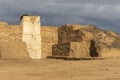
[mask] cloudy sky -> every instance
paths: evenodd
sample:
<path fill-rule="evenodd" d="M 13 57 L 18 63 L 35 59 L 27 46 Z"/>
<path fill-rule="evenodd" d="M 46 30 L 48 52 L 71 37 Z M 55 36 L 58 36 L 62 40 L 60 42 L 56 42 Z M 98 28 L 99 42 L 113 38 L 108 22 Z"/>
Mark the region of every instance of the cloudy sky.
<path fill-rule="evenodd" d="M 22 14 L 36 15 L 41 16 L 42 24 L 43 25 L 58 25 L 71 24 L 75 23 L 84 25 L 87 24 L 92 24 L 98 26 L 99 28 L 116 31 L 116 32 L 120 33 L 120 0 L 0 0 L 0 21 L 6 21 L 10 24 L 19 24 L 19 19 Z"/>

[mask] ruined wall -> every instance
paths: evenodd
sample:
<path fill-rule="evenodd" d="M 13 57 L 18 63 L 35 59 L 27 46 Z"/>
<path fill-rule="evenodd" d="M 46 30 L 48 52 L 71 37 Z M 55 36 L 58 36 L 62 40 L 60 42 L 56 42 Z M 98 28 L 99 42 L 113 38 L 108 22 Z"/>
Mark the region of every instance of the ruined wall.
<path fill-rule="evenodd" d="M 85 34 L 83 32 L 78 29 L 84 26 L 82 26 L 77 24 L 73 25 L 65 25 L 59 28 L 58 31 L 58 35 L 59 39 L 58 42 L 61 43 L 75 42 L 81 42 L 84 38 Z"/>
<path fill-rule="evenodd" d="M 53 45 L 52 50 L 53 51 L 52 54 L 54 56 L 64 56 L 75 57 L 79 58 L 86 57 L 90 57 L 90 53 L 89 55 L 90 49 L 89 50 L 90 44 L 90 37 L 92 37 L 91 34 L 85 34 L 83 30 L 79 30 L 83 28 L 83 26 L 76 24 L 73 25 L 65 25 L 61 27 L 59 27 L 58 32 L 58 44 Z"/>
<path fill-rule="evenodd" d="M 29 53 L 27 49 L 26 43 L 22 41 L 8 41 L 6 42 L 0 43 L 0 55 L 1 59 L 30 59 Z"/>
<path fill-rule="evenodd" d="M 52 56 L 52 45 L 59 43 L 58 42 L 58 27 L 54 26 L 41 26 L 41 30 L 39 29 L 41 32 L 41 36 L 42 46 L 41 44 L 42 50 L 42 56 L 41 54 L 42 58 L 46 58 L 46 56 Z M 23 31 L 23 27 L 20 25 L 10 25 L 5 22 L 0 22 L 0 43 L 11 41 L 22 41 Z"/>
<path fill-rule="evenodd" d="M 52 45 L 54 46 L 51 48 L 53 48 L 52 51 L 53 56 L 61 56 L 72 57 L 77 58 L 90 57 L 89 52 L 89 47 L 90 45 L 86 42 L 71 42 L 67 43 L 64 43 Z"/>
<path fill-rule="evenodd" d="M 71 48 L 70 49 L 71 43 L 62 43 L 58 45 L 58 44 L 53 45 L 52 48 L 52 55 L 55 56 L 70 56 L 70 52 Z"/>
<path fill-rule="evenodd" d="M 8 24 L 4 22 L 0 22 L 0 42 L 12 41 L 10 40 L 14 41 L 13 40 L 17 41 L 21 41 L 22 39 L 22 27 L 19 25 L 8 25 Z"/>
<path fill-rule="evenodd" d="M 42 58 L 46 58 L 46 56 L 52 56 L 52 45 L 59 43 L 58 42 L 58 27 L 54 26 L 42 26 L 41 29 L 41 35 L 42 39 L 41 37 L 42 41 Z"/>
<path fill-rule="evenodd" d="M 17 56 L 13 57 L 8 54 L 15 55 L 11 53 L 19 53 L 22 55 L 18 48 L 17 47 L 25 46 L 24 47 L 24 48 L 31 49 L 32 53 L 37 53 L 36 50 L 37 49 L 41 51 L 42 51 L 41 58 L 45 58 L 48 56 L 62 56 L 81 57 L 120 57 L 120 36 L 114 32 L 102 30 L 93 26 L 88 25 L 84 26 L 78 25 L 79 24 L 69 25 L 65 25 L 61 27 L 51 26 L 42 26 L 38 25 L 39 23 L 38 18 L 32 19 L 33 21 L 29 18 L 26 22 L 28 22 L 24 24 L 30 25 L 28 26 L 24 26 L 23 27 L 24 23 L 22 25 L 9 25 L 5 22 L 0 22 L 0 54 L 6 58 L 10 59 L 13 58 L 20 59 L 17 55 L 19 54 L 14 54 Z M 7 50 L 8 52 L 4 51 L 8 48 L 6 47 L 12 47 Z M 27 57 L 22 57 L 21 55 L 21 59 L 25 58 L 29 58 Z M 25 51 L 26 55 L 30 52 Z M 21 44 L 21 46 L 16 46 L 19 44 Z M 9 53 L 11 50 L 13 50 L 13 52 Z M 14 50 L 11 48 L 16 47 Z M 38 22 L 38 23 L 36 26 L 35 24 Z M 20 49 L 20 50 L 24 50 L 25 49 Z M 32 47 L 28 47 L 28 45 L 30 46 Z M 6 54 L 7 56 L 3 55 Z M 9 41 L 11 43 L 9 44 Z M 41 36 L 41 41 L 40 39 Z M 37 44 L 40 43 L 42 44 Z M 35 20 L 37 19 L 37 21 Z M 26 41 L 26 45 L 25 43 Z"/>
<path fill-rule="evenodd" d="M 104 58 L 113 57 L 120 57 L 120 36 L 117 34 L 116 33 L 103 30 L 100 29 L 92 25 L 81 26 L 81 25 L 76 24 L 68 25 L 70 24 L 62 26 L 58 30 L 58 44 L 53 45 L 53 56 L 68 56 L 72 57 L 71 56 L 76 58 L 77 56 L 78 58 L 85 57 L 106 57 Z M 66 45 L 69 43 L 71 45 Z"/>
<path fill-rule="evenodd" d="M 8 25 L 8 23 L 4 22 L 0 22 L 0 55 L 1 59 L 28 59 L 29 58 L 30 60 L 29 54 L 27 50 L 26 43 L 22 41 L 22 27 L 19 25 Z"/>

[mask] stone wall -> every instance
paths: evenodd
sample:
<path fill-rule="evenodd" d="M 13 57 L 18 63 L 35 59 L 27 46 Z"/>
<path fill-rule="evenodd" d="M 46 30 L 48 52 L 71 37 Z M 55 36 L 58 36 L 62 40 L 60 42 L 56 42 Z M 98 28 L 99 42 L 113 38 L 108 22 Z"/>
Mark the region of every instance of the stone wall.
<path fill-rule="evenodd" d="M 1 59 L 30 59 L 29 53 L 27 49 L 26 43 L 22 41 L 6 41 L 8 42 L 4 42 L 0 43 L 0 55 Z"/>
<path fill-rule="evenodd" d="M 70 56 L 70 51 L 72 51 L 71 48 L 71 43 L 63 43 L 59 44 L 56 44 L 52 46 L 52 55 L 55 56 Z"/>
<path fill-rule="evenodd" d="M 58 27 L 54 26 L 42 26 L 41 29 L 41 35 L 42 39 L 41 37 L 42 41 L 42 58 L 46 58 L 46 56 L 52 56 L 52 45 L 59 43 L 58 42 Z"/>
<path fill-rule="evenodd" d="M 109 31 L 102 30 L 92 25 L 90 25 L 82 26 L 78 24 L 73 24 L 71 25 L 67 24 L 69 25 L 65 25 L 61 27 L 59 27 L 58 32 L 58 44 L 53 45 L 53 56 L 63 56 L 63 55 L 65 56 L 81 58 L 82 56 L 82 58 L 89 57 L 106 57 L 104 58 L 113 57 L 120 57 L 120 35 L 117 34 L 113 32 Z M 69 43 L 71 45 L 66 45 Z"/>
<path fill-rule="evenodd" d="M 115 46 L 111 45 L 107 45 L 95 42 L 94 45 L 94 47 L 99 57 L 108 58 L 120 57 L 120 43 L 116 42 L 117 43 L 113 45 Z M 91 53 L 94 54 L 96 53 Z"/>
<path fill-rule="evenodd" d="M 3 42 L 16 40 L 14 41 L 21 41 L 22 39 L 22 27 L 19 25 L 9 25 L 6 23 L 1 25 L 5 25 L 3 26 L 0 25 L 0 41 Z M 7 24 L 7 25 L 6 26 L 6 24 Z"/>
<path fill-rule="evenodd" d="M 89 49 L 90 45 L 86 42 L 71 42 L 69 43 L 64 43 L 53 45 L 53 53 L 52 51 L 53 56 L 62 56 L 73 57 L 77 58 L 90 57 L 89 51 L 91 51 Z"/>
<path fill-rule="evenodd" d="M 46 58 L 46 56 L 52 56 L 52 45 L 59 43 L 58 42 L 58 27 L 54 26 L 41 26 L 41 36 L 42 40 L 41 38 L 42 43 L 41 48 L 42 46 L 42 58 Z M 11 41 L 15 41 L 13 42 L 18 41 L 22 41 L 23 27 L 20 25 L 9 25 L 8 23 L 4 22 L 0 22 L 0 43 Z"/>
<path fill-rule="evenodd" d="M 51 26 L 40 26 L 39 22 L 37 17 L 33 18 L 25 19 L 27 23 L 26 23 L 22 25 L 9 25 L 8 23 L 4 22 L 0 22 L 0 53 L 3 55 L 4 52 L 2 52 L 6 49 L 5 45 L 8 45 L 8 42 L 12 42 L 14 45 L 13 41 L 17 45 L 18 45 L 17 43 L 23 44 L 27 49 L 31 49 L 32 52 L 37 53 L 36 50 L 36 48 L 40 50 L 38 51 L 42 51 L 41 58 L 45 58 L 48 56 L 61 56 L 80 57 L 120 57 L 120 35 L 115 33 L 111 31 L 108 31 L 102 30 L 92 25 L 88 25 L 84 26 L 77 24 L 69 25 L 65 25 L 61 27 Z M 26 29 L 26 24 L 30 24 L 29 25 Z M 25 44 L 24 45 L 24 40 L 27 43 Z M 15 45 L 11 46 L 10 47 L 15 47 Z M 40 44 L 38 46 L 38 43 L 42 43 Z M 39 23 L 36 25 L 34 24 Z M 29 34 L 25 33 L 28 32 Z M 10 51 L 11 48 L 8 50 Z M 5 54 L 7 55 L 6 51 Z M 5 44 L 4 46 L 2 45 Z M 27 46 L 29 45 L 30 47 Z M 39 37 L 38 35 L 39 33 Z M 40 38 L 41 36 L 41 40 Z M 41 46 L 41 50 L 40 48 Z M 21 50 L 23 50 L 22 48 Z M 27 31 L 28 30 L 30 31 Z M 35 49 L 32 49 L 33 48 Z M 17 59 L 17 56 L 16 57 Z M 15 57 L 14 58 L 15 60 Z"/>

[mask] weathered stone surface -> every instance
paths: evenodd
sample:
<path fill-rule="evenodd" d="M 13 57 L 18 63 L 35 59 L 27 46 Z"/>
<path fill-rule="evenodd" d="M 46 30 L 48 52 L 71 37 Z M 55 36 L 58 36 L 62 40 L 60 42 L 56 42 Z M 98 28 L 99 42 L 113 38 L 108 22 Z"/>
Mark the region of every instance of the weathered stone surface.
<path fill-rule="evenodd" d="M 42 26 L 41 29 L 41 34 L 42 42 L 47 43 L 58 43 L 58 27 L 54 26 Z"/>
<path fill-rule="evenodd" d="M 40 27 L 41 27 L 40 22 L 40 17 L 38 16 L 23 16 L 21 23 L 22 27 L 23 27 L 22 40 L 23 41 L 25 41 L 27 45 L 28 50 L 31 58 L 34 59 L 40 59 L 41 57 L 42 52 L 41 47 L 41 34 L 40 30 L 41 32 Z"/>
<path fill-rule="evenodd" d="M 65 25 L 59 28 L 58 31 L 58 42 L 60 43 L 73 42 L 80 42 L 84 40 L 88 40 L 92 38 L 93 38 L 93 34 L 87 31 L 83 30 L 85 27 L 86 29 L 86 27 L 76 24 L 72 25 Z"/>
<path fill-rule="evenodd" d="M 41 31 L 42 45 L 42 58 L 46 58 L 46 56 L 52 56 L 52 45 L 57 44 L 58 44 L 58 27 L 52 26 L 43 26 L 41 27 Z"/>
<path fill-rule="evenodd" d="M 119 46 L 120 43 L 116 43 L 113 45 L 107 45 L 95 42 L 93 45 L 94 45 L 96 52 L 97 53 L 99 57 L 109 58 L 110 57 L 120 57 L 120 44 Z M 91 53 L 94 54 L 96 53 Z"/>
<path fill-rule="evenodd" d="M 10 41 L 6 42 L 0 43 L 0 53 L 1 59 L 30 59 L 28 50 L 27 49 L 26 43 L 21 41 Z"/>
<path fill-rule="evenodd" d="M 119 57 L 120 57 L 120 48 L 116 48 L 112 47 L 114 48 L 105 48 L 101 49 L 99 55 L 100 53 L 100 57 L 108 58 Z"/>
<path fill-rule="evenodd" d="M 59 44 L 53 45 L 52 50 L 52 56 L 70 56 L 70 43 L 63 43 Z"/>
<path fill-rule="evenodd" d="M 55 55 L 63 56 L 82 57 L 120 57 L 119 55 L 120 43 L 120 35 L 111 31 L 108 31 L 102 30 L 98 28 L 93 25 L 87 25 L 83 26 L 78 24 L 67 24 L 61 27 L 49 26 L 42 26 L 42 28 L 40 24 L 39 17 L 37 16 L 26 16 L 26 18 L 23 17 L 21 21 L 21 25 L 8 25 L 8 23 L 4 22 L 0 22 L 0 43 L 4 43 L 10 41 L 25 41 L 27 45 L 27 48 L 29 52 L 32 59 L 35 59 L 46 58 L 46 56 L 50 56 Z M 53 47 L 51 46 L 54 45 Z"/>
<path fill-rule="evenodd" d="M 58 31 L 58 45 L 54 45 L 53 48 L 53 55 L 57 53 L 57 51 L 59 55 L 62 55 L 63 52 L 65 52 L 65 51 L 64 51 L 66 47 L 65 48 L 63 44 L 61 47 L 61 44 L 71 43 L 70 44 L 69 50 L 71 51 L 66 52 L 67 55 L 68 54 L 70 55 L 68 56 L 81 57 L 120 57 L 120 35 L 111 31 L 108 31 L 102 30 L 92 25 L 80 26 L 82 25 L 77 24 L 73 24 L 71 25 L 65 25 L 59 28 Z M 64 56 L 65 54 L 65 53 L 64 53 Z"/>
<path fill-rule="evenodd" d="M 70 49 L 70 56 L 78 58 L 89 57 L 90 57 L 90 53 L 89 55 L 90 49 L 89 48 L 90 46 L 88 42 L 84 41 L 82 42 L 71 42 Z"/>
<path fill-rule="evenodd" d="M 22 27 L 18 25 L 9 25 L 5 27 L 0 27 L 0 41 L 4 42 L 12 40 L 19 41 L 23 40 L 22 39 Z"/>
<path fill-rule="evenodd" d="M 57 43 L 46 43 L 42 42 L 42 59 L 44 59 L 48 56 L 52 56 L 52 46 Z"/>
<path fill-rule="evenodd" d="M 79 58 L 86 57 L 90 57 L 90 53 L 89 55 L 90 50 L 89 47 L 91 46 L 87 43 L 89 42 L 72 42 L 68 43 L 65 43 L 57 44 L 53 46 L 53 56 L 66 56 Z"/>
<path fill-rule="evenodd" d="M 62 26 L 62 27 L 58 29 L 58 39 L 59 37 L 58 42 L 61 43 L 65 43 L 73 41 L 74 42 L 80 42 L 82 40 L 81 36 L 84 35 L 83 33 L 77 30 L 73 30 L 73 29 L 74 28 L 69 25 L 64 25 L 66 26 Z"/>
<path fill-rule="evenodd" d="M 41 36 L 42 40 L 41 41 L 42 45 L 41 43 L 42 51 L 42 56 L 41 54 L 42 58 L 46 58 L 47 54 L 48 56 L 52 56 L 52 45 L 53 45 L 58 43 L 58 27 L 54 26 L 42 26 L 40 32 L 41 32 Z M 22 41 L 23 29 L 22 25 L 6 25 L 8 26 L 0 27 L 0 42 L 15 41 Z"/>

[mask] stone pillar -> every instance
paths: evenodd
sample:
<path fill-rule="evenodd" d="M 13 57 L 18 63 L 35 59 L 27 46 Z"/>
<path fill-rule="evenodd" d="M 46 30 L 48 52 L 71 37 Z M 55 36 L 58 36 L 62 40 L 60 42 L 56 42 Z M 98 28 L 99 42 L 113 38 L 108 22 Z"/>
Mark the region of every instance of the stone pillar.
<path fill-rule="evenodd" d="M 40 30 L 41 32 L 40 28 L 41 26 L 40 21 L 40 17 L 38 16 L 23 16 L 22 21 L 21 19 L 21 24 L 23 28 L 22 41 L 25 41 L 27 45 L 27 46 L 31 59 L 40 59 L 41 57 L 42 50 L 41 49 L 41 35 Z"/>

